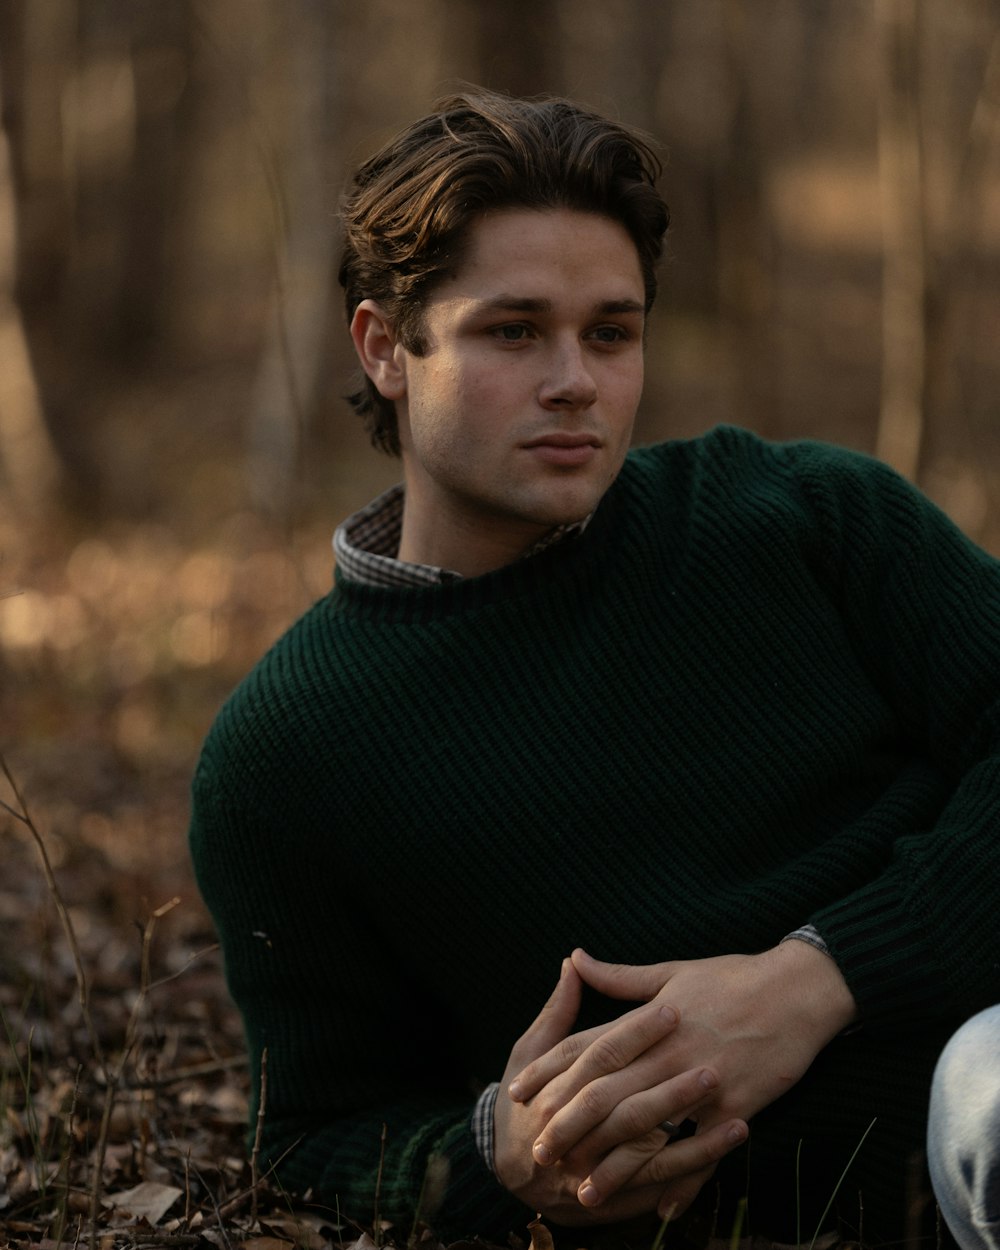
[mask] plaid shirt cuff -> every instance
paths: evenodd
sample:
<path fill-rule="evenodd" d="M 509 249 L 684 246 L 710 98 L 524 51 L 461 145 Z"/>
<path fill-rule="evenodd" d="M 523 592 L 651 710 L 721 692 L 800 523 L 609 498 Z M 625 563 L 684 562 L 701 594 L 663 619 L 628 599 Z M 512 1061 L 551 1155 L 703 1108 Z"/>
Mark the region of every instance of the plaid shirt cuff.
<path fill-rule="evenodd" d="M 500 1082 L 494 1082 L 485 1089 L 479 1097 L 472 1113 L 471 1126 L 476 1145 L 485 1163 L 490 1170 L 496 1176 L 494 1161 L 494 1110 Z"/>

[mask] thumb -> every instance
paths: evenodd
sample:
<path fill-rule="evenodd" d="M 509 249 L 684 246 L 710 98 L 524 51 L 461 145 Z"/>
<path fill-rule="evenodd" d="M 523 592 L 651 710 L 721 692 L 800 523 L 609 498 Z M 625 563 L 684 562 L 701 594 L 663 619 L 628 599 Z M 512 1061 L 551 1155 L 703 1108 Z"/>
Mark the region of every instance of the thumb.
<path fill-rule="evenodd" d="M 519 1065 L 523 1066 L 544 1054 L 567 1036 L 574 1024 L 579 1010 L 583 983 L 569 958 L 563 960 L 559 979 L 554 990 L 535 1019 L 515 1046 Z"/>
<path fill-rule="evenodd" d="M 594 958 L 578 947 L 572 954 L 572 963 L 583 982 L 606 996 L 621 1000 L 636 1001 L 648 1001 L 654 998 L 670 978 L 671 965 L 667 963 L 644 965 L 635 965 L 608 963 Z"/>

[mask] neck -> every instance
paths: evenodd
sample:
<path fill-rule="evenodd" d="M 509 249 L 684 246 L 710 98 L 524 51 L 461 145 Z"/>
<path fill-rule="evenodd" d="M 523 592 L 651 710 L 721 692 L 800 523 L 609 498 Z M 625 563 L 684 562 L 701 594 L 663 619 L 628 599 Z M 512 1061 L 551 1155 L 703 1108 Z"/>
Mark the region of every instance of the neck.
<path fill-rule="evenodd" d="M 526 553 L 548 530 L 546 526 L 527 523 L 513 531 L 508 526 L 492 528 L 481 523 L 474 525 L 467 518 L 439 515 L 418 519 L 407 506 L 404 498 L 404 505 L 398 559 L 447 569 L 467 578 L 480 576 L 513 563 Z"/>

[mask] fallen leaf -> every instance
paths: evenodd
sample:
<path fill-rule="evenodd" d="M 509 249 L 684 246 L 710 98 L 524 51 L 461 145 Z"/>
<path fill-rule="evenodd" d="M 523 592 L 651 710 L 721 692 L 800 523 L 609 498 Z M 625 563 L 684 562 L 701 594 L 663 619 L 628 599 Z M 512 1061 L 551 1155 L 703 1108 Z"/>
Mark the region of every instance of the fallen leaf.
<path fill-rule="evenodd" d="M 314 1228 L 304 1221 L 293 1217 L 269 1217 L 261 1224 L 270 1232 L 274 1232 L 280 1237 L 292 1242 L 303 1250 L 323 1250 L 327 1243 L 326 1239 Z M 269 1250 L 269 1247 L 262 1247 L 257 1250 Z M 262 1240 L 269 1240 L 266 1236 Z"/>
<path fill-rule="evenodd" d="M 181 1189 L 156 1182 L 144 1181 L 127 1191 L 108 1196 L 107 1201 L 114 1206 L 126 1211 L 136 1218 L 145 1218 L 150 1225 L 156 1225 L 166 1212 L 183 1193 Z"/>

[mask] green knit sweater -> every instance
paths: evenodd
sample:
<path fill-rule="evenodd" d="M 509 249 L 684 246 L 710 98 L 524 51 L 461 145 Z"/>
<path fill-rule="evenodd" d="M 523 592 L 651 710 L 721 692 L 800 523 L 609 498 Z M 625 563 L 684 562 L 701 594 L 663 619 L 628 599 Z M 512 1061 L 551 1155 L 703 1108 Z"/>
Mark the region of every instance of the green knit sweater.
<path fill-rule="evenodd" d="M 910 1155 L 922 1145 L 930 1069 L 946 1036 L 965 1016 L 1000 998 L 1000 568 L 911 487 L 873 460 L 818 444 L 771 445 L 729 427 L 701 438 L 633 451 L 582 537 L 485 576 L 434 588 L 372 589 L 343 579 L 280 640 L 228 701 L 208 739 L 195 781 L 191 842 L 199 883 L 219 929 L 231 992 L 243 1012 L 254 1074 L 268 1048 L 264 1151 L 285 1186 L 370 1223 L 386 1125 L 379 1211 L 405 1234 L 419 1204 L 442 1235 L 522 1233 L 531 1213 L 502 1189 L 479 1157 L 468 1123 L 478 1087 L 501 1076 L 511 1047 L 552 989 L 562 957 L 578 944 L 603 959 L 637 964 L 765 949 L 807 921 L 821 933 L 856 997 L 864 1024 L 826 1048 L 800 1083 L 753 1121 L 750 1144 L 719 1168 L 724 1201 L 748 1193 L 751 1231 L 790 1238 L 798 1195 L 806 1234 L 871 1120 L 877 1119 L 837 1199 L 845 1228 L 857 1227 L 861 1194 L 866 1240 L 899 1238 Z M 592 996 L 585 1022 L 621 1012 Z"/>

